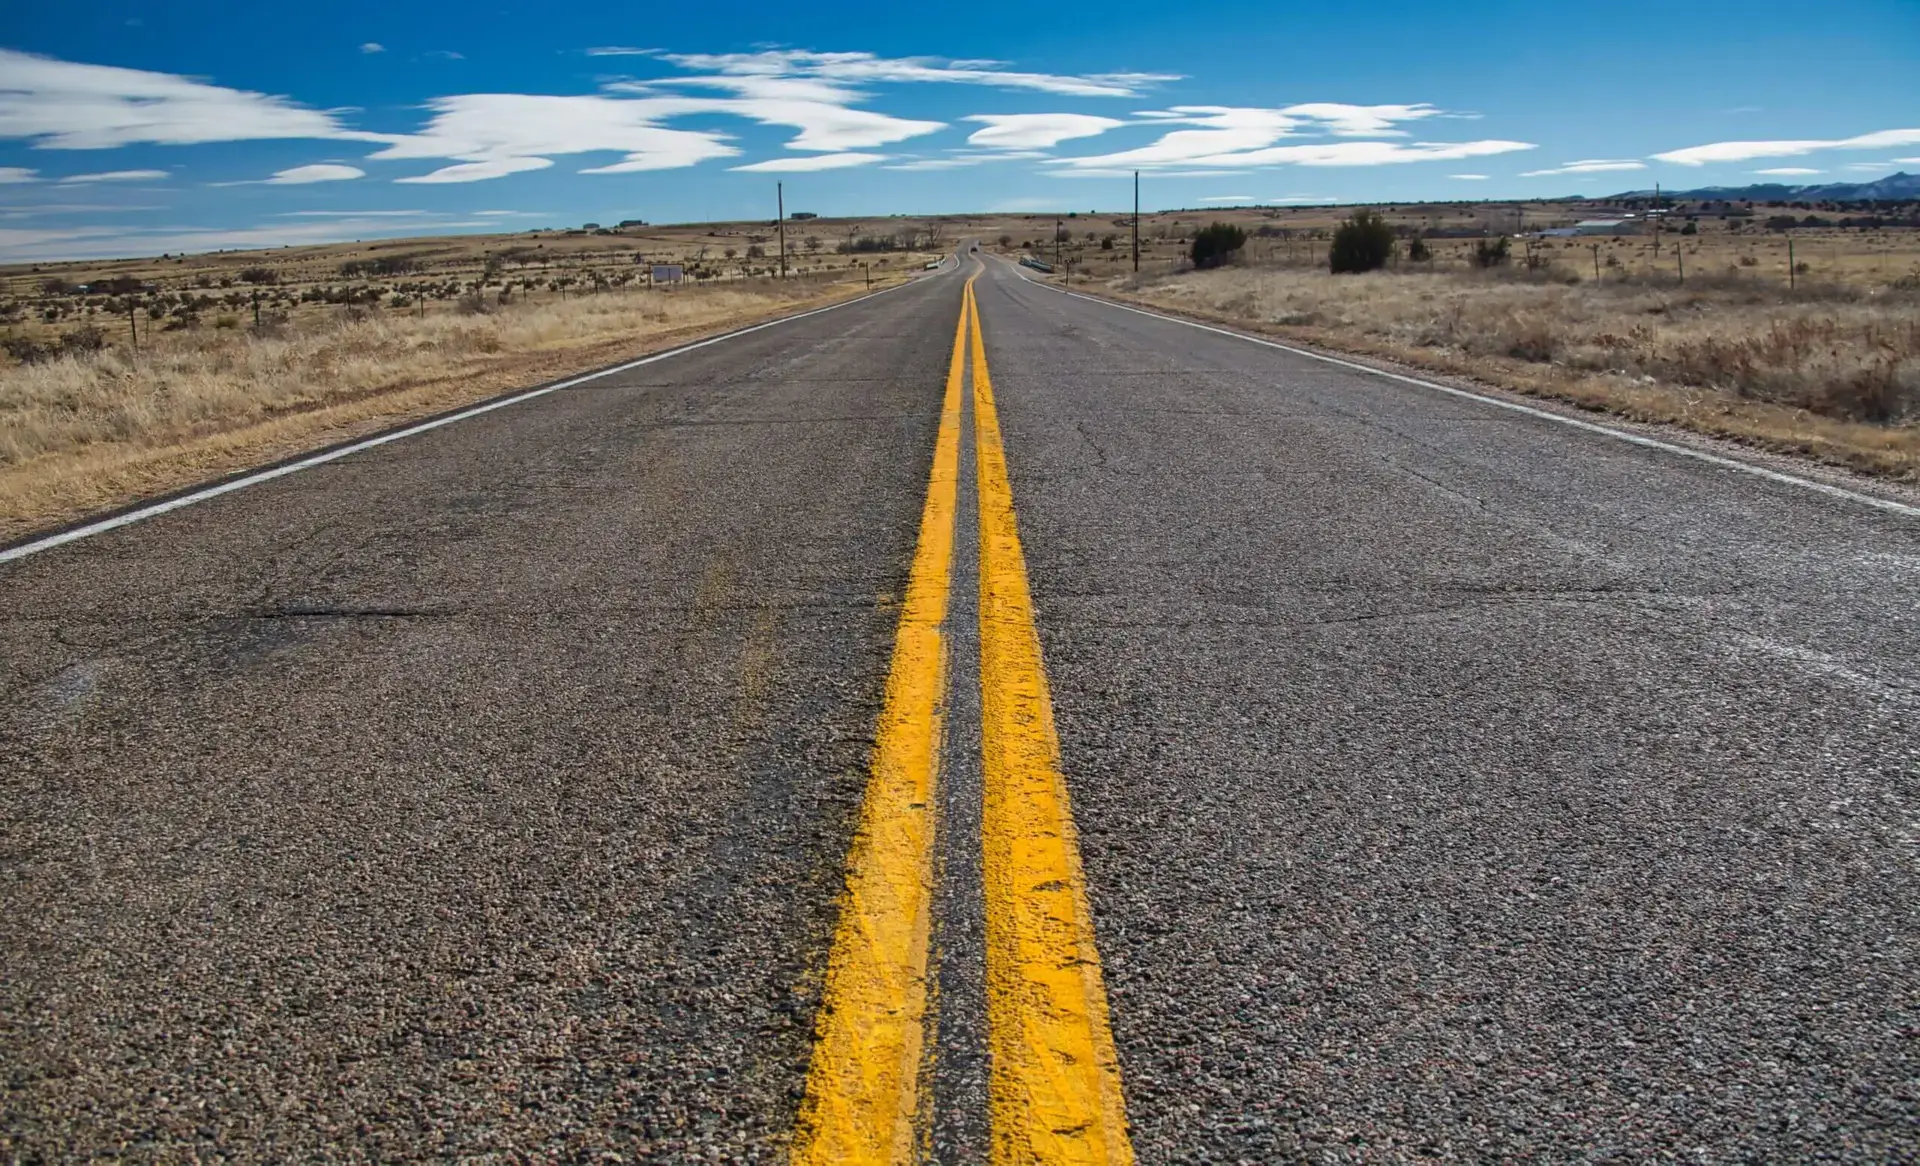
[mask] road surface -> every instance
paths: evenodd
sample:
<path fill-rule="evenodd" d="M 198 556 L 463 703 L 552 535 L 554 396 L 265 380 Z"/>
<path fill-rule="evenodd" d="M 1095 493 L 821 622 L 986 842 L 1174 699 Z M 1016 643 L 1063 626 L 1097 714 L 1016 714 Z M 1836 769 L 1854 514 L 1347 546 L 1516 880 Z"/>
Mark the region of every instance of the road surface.
<path fill-rule="evenodd" d="M 898 290 L 588 381 L 0 564 L 0 1153 L 23 1160 L 475 1157 L 705 1161 L 1898 1161 L 1920 1153 L 1920 516 L 1058 292 L 973 258 Z"/>

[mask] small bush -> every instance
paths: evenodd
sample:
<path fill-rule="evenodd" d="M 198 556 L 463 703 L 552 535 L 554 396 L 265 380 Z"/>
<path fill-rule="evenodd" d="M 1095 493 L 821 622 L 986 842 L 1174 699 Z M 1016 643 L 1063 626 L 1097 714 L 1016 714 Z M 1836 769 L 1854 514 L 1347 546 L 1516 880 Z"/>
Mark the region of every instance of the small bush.
<path fill-rule="evenodd" d="M 456 310 L 463 315 L 483 315 L 489 312 L 491 306 L 483 295 L 477 292 L 470 292 L 461 296 L 456 302 Z"/>
<path fill-rule="evenodd" d="M 257 286 L 278 284 L 278 277 L 274 271 L 264 266 L 256 266 L 243 269 L 237 273 L 240 281 Z"/>
<path fill-rule="evenodd" d="M 1428 262 L 1434 257 L 1431 249 L 1424 239 L 1416 237 L 1409 242 L 1408 257 L 1410 261 L 1418 263 Z"/>
<path fill-rule="evenodd" d="M 0 338 L 0 348 L 21 364 L 39 363 L 63 356 L 82 356 L 97 353 L 107 346 L 106 334 L 97 326 L 89 324 L 70 330 L 58 338 L 48 339 L 17 335 Z"/>
<path fill-rule="evenodd" d="M 1190 249 L 1190 257 L 1195 267 L 1201 269 L 1213 268 L 1229 263 L 1245 244 L 1247 236 L 1244 230 L 1231 224 L 1216 222 L 1195 232 Z"/>
<path fill-rule="evenodd" d="M 1384 218 L 1371 210 L 1363 208 L 1357 211 L 1335 230 L 1329 253 L 1329 265 L 1333 274 L 1366 272 L 1384 267 L 1391 258 L 1395 244 L 1394 231 Z"/>
<path fill-rule="evenodd" d="M 1477 242 L 1473 256 L 1475 264 L 1480 268 L 1489 269 L 1507 264 L 1511 257 L 1510 240 L 1504 236 L 1493 239 L 1482 239 Z"/>
<path fill-rule="evenodd" d="M 239 317 L 234 314 L 224 313 L 215 316 L 213 322 L 216 329 L 228 330 L 238 328 L 240 323 Z"/>

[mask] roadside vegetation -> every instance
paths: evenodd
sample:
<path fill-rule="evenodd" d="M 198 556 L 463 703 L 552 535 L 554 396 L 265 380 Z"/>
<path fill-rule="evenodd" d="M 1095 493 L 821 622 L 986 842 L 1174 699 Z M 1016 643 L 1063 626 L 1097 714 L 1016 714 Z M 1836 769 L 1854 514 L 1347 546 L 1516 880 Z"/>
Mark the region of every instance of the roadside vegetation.
<path fill-rule="evenodd" d="M 1607 210 L 1553 205 L 1501 208 L 1469 205 L 1384 208 L 1243 211 L 1235 224 L 1248 240 L 1219 260 L 1199 262 L 1200 241 L 1227 223 L 1162 214 L 1143 226 L 1143 271 L 1087 253 L 1081 287 L 1323 347 L 1379 357 L 1640 420 L 1665 423 L 1894 478 L 1920 481 L 1920 208 L 1870 208 L 1788 216 L 1740 206 L 1675 208 L 1644 232 L 1577 237 L 1563 225 Z M 1527 222 L 1554 224 L 1559 235 L 1503 230 Z"/>
<path fill-rule="evenodd" d="M 864 283 L 756 280 L 662 292 L 592 295 L 534 304 L 475 297 L 462 307 L 421 317 L 404 311 L 339 310 L 293 323 L 188 329 L 146 337 L 137 351 L 124 344 L 70 347 L 0 369 L 0 537 L 19 535 L 47 524 L 371 431 L 405 420 L 671 345 L 678 340 L 861 291 Z"/>

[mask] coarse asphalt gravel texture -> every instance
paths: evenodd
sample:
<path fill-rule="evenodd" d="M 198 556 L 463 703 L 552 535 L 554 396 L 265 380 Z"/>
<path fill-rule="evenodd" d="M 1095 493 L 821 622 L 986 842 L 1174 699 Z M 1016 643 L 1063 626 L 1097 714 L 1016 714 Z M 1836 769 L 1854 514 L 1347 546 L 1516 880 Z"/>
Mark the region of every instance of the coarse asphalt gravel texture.
<path fill-rule="evenodd" d="M 990 261 L 976 288 L 1140 1162 L 1894 1162 L 1920 1156 L 1920 521 L 1059 293 Z M 584 384 L 3 566 L 0 580 L 0 1157 L 473 1158 L 779 1161 L 790 1130 L 933 444 L 962 279 L 945 273 L 883 296 Z M 934 1098 L 978 1098 L 976 820 L 946 802 L 959 828 L 941 839 Z M 944 1161 L 978 1160 L 979 1117 L 936 1114 L 929 1143 Z M 964 460 L 955 588 L 972 587 L 972 465 Z M 951 702 L 947 764 L 978 740 L 978 699 Z"/>

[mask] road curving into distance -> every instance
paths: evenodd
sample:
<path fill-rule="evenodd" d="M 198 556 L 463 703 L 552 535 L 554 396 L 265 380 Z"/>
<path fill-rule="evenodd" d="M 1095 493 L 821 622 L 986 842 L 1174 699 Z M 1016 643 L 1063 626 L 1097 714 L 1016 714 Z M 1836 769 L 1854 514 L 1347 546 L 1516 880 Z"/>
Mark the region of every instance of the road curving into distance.
<path fill-rule="evenodd" d="M 566 386 L 0 562 L 0 1151 L 13 1158 L 516 1158 L 874 1162 L 1896 1161 L 1920 1154 L 1913 1042 L 1920 1025 L 1920 516 L 1057 291 L 972 254 L 905 288 Z"/>

